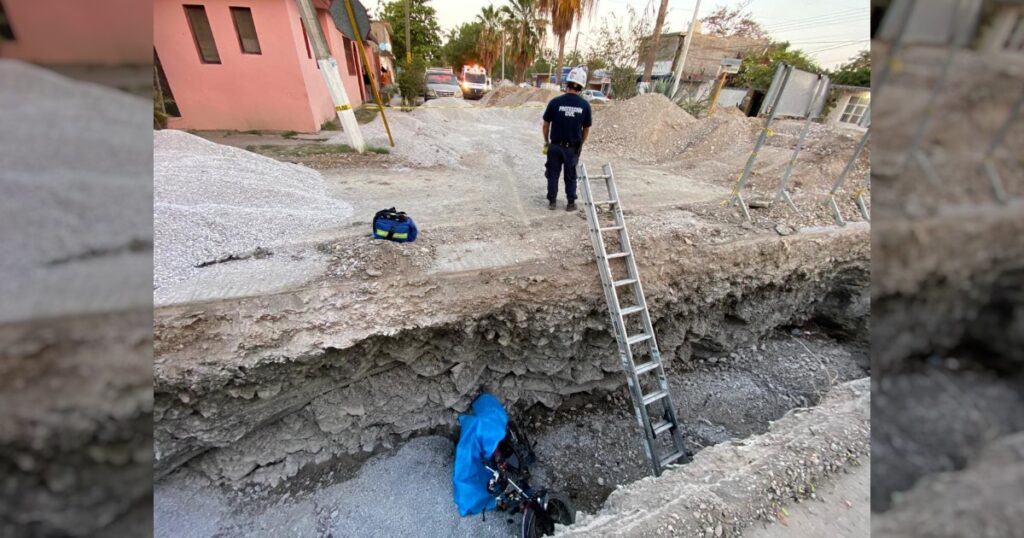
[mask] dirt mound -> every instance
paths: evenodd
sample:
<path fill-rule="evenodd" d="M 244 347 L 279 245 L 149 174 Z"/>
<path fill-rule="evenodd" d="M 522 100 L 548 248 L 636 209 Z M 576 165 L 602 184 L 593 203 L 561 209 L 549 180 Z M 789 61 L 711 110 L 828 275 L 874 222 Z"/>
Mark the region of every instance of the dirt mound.
<path fill-rule="evenodd" d="M 519 106 L 531 102 L 546 103 L 562 93 L 557 90 L 545 89 L 539 88 L 521 88 L 517 86 L 502 86 L 490 92 L 481 99 L 481 104 L 486 107 L 503 106 Z"/>
<path fill-rule="evenodd" d="M 661 94 L 645 94 L 595 111 L 595 116 L 591 140 L 595 147 L 602 150 L 629 155 L 636 160 L 643 162 L 661 161 L 678 155 L 685 149 L 697 120 Z"/>
<path fill-rule="evenodd" d="M 765 120 L 732 113 L 717 113 L 696 123 L 695 127 L 690 133 L 690 138 L 685 149 L 687 159 L 713 159 L 725 162 L 735 162 L 731 157 L 735 154 L 749 155 L 753 145 Z"/>

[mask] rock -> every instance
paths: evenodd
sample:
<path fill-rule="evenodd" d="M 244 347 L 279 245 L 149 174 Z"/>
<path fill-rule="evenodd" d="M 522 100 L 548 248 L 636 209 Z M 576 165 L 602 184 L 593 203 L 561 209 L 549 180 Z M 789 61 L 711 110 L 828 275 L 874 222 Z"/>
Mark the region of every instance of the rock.
<path fill-rule="evenodd" d="M 747 230 L 751 230 L 755 228 L 752 222 L 744 220 L 740 225 L 740 227 Z"/>
<path fill-rule="evenodd" d="M 719 538 L 724 535 L 723 534 L 724 530 L 722 526 L 723 525 L 717 525 L 714 530 L 714 537 Z"/>
<path fill-rule="evenodd" d="M 383 272 L 375 268 L 370 268 L 366 269 L 366 274 L 371 277 L 378 277 L 383 275 Z"/>
<path fill-rule="evenodd" d="M 599 486 L 603 486 L 605 485 L 605 481 L 603 477 L 599 477 L 597 480 L 597 482 Z"/>
<path fill-rule="evenodd" d="M 796 231 L 791 227 L 785 224 L 779 224 L 775 226 L 775 231 L 781 236 L 788 236 L 794 234 Z"/>
<path fill-rule="evenodd" d="M 748 199 L 747 202 L 748 207 L 753 208 L 769 208 L 771 205 L 771 200 L 764 198 Z"/>

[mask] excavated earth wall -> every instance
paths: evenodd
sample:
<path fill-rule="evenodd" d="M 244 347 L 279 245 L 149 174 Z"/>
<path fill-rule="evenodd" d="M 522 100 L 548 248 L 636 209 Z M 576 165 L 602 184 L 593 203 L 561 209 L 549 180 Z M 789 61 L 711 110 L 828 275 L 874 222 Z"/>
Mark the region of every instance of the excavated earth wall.
<path fill-rule="evenodd" d="M 448 429 L 483 385 L 497 393 L 507 405 L 520 408 L 538 403 L 554 408 L 575 393 L 611 391 L 624 383 L 594 262 L 578 264 L 547 262 L 513 268 L 321 285 L 277 295 L 159 308 L 155 322 L 154 405 L 155 467 L 159 476 L 187 463 L 216 481 L 234 486 L 277 483 L 311 465 L 337 457 L 372 452 L 414 435 Z M 685 368 L 693 355 L 748 346 L 777 326 L 818 319 L 852 331 L 864 330 L 869 312 L 869 228 L 858 226 L 806 232 L 787 237 L 763 237 L 697 247 L 664 236 L 647 245 L 640 269 L 663 356 L 670 368 Z"/>

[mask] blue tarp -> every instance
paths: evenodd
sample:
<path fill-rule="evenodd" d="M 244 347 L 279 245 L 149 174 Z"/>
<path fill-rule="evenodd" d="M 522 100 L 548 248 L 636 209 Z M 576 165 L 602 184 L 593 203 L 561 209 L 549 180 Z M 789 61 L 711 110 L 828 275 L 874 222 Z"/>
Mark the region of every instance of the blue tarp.
<path fill-rule="evenodd" d="M 508 418 L 503 406 L 493 395 L 484 393 L 472 403 L 472 414 L 460 415 L 460 436 L 455 453 L 455 463 L 453 476 L 454 498 L 461 516 L 471 515 L 495 508 L 495 497 L 487 491 L 487 484 L 492 475 L 484 466 L 480 458 L 489 458 L 505 436 Z"/>

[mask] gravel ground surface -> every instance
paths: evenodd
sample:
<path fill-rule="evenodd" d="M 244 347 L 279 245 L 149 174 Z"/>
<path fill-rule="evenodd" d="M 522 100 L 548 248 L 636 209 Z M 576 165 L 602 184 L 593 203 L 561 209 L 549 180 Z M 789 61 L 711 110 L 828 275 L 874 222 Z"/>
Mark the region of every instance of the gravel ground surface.
<path fill-rule="evenodd" d="M 189 469 L 180 470 L 157 484 L 156 536 L 178 537 L 225 536 L 512 536 L 518 532 L 519 517 L 488 513 L 486 517 L 460 518 L 453 505 L 451 480 L 453 439 L 435 436 L 411 439 L 396 450 L 373 457 L 364 464 L 334 462 L 278 488 L 226 492 L 215 487 Z M 686 436 L 695 451 L 710 445 L 765 432 L 769 424 L 794 407 L 814 406 L 836 384 L 862 377 L 867 346 L 862 342 L 838 342 L 811 328 L 782 332 L 753 349 L 701 358 L 695 371 L 670 371 L 673 394 L 687 427 Z M 568 493 L 579 511 L 596 511 L 613 490 L 648 475 L 628 397 L 624 390 L 599 398 L 580 398 L 579 403 L 555 412 L 542 407 L 511 411 L 531 432 L 539 459 L 534 483 Z"/>
<path fill-rule="evenodd" d="M 849 473 L 838 475 L 833 482 L 818 488 L 813 499 L 808 499 L 787 508 L 787 515 L 772 524 L 756 524 L 742 534 L 745 538 L 819 538 L 823 537 L 848 538 L 862 538 L 871 535 L 870 487 L 871 471 L 870 461 L 866 461 L 863 465 L 855 468 Z"/>
<path fill-rule="evenodd" d="M 196 276 L 202 266 L 244 258 L 261 258 L 275 255 L 274 249 L 299 243 L 313 232 L 347 225 L 352 214 L 352 205 L 329 195 L 320 174 L 307 168 L 285 163 L 249 152 L 211 142 L 181 131 L 163 130 L 154 133 L 154 204 L 154 285 L 158 299 L 163 295 L 162 288 Z"/>

